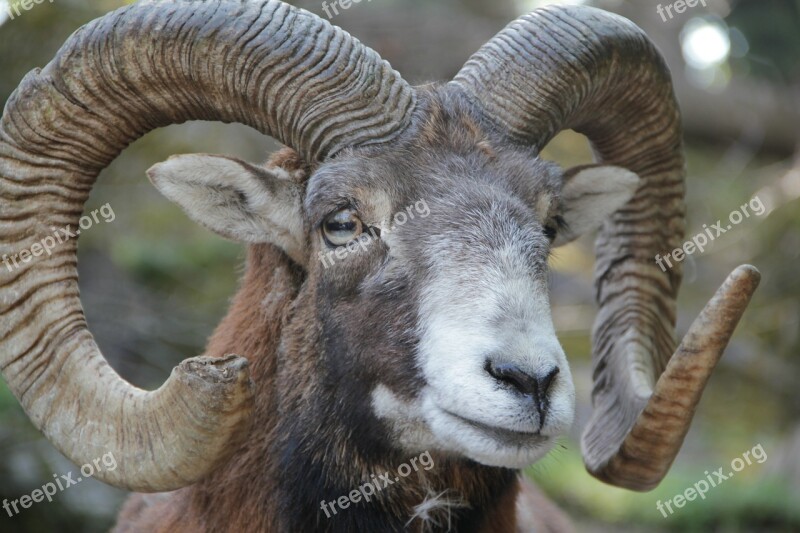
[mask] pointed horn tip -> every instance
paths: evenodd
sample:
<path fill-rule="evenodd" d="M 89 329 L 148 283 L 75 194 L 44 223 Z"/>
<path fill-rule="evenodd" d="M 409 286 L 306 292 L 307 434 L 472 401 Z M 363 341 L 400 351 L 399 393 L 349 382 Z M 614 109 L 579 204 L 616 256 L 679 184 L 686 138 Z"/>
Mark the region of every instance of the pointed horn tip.
<path fill-rule="evenodd" d="M 738 266 L 732 271 L 703 309 L 691 327 L 682 345 L 692 338 L 692 334 L 700 335 L 710 328 L 716 329 L 720 332 L 727 331 L 725 340 L 721 347 L 723 349 L 749 304 L 754 293 L 761 281 L 761 272 L 755 267 L 748 264 Z"/>
<path fill-rule="evenodd" d="M 743 264 L 738 267 L 728 276 L 728 280 L 738 285 L 743 285 L 746 287 L 752 287 L 752 291 L 756 289 L 761 280 L 761 273 L 755 266 L 748 264 Z"/>

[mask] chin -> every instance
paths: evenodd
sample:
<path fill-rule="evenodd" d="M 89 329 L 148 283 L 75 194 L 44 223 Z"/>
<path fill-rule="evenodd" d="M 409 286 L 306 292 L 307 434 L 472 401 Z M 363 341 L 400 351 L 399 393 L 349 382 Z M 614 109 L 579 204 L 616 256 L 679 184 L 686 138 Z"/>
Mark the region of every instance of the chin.
<path fill-rule="evenodd" d="M 519 431 L 481 423 L 442 409 L 428 413 L 427 422 L 433 434 L 444 450 L 460 455 L 486 466 L 520 469 L 524 468 L 540 460 L 553 448 L 560 433 L 554 435 L 535 432 Z"/>

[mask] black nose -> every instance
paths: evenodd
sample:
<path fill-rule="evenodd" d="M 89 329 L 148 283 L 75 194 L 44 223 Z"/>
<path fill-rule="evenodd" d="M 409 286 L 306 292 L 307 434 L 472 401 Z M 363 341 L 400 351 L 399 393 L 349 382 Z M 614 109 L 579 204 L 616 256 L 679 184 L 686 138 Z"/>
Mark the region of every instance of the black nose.
<path fill-rule="evenodd" d="M 509 363 L 495 363 L 487 360 L 486 367 L 487 372 L 498 381 L 510 385 L 522 394 L 528 396 L 532 397 L 541 416 L 543 424 L 544 414 L 548 404 L 547 397 L 548 391 L 555 377 L 560 371 L 558 367 L 553 367 L 549 371 L 532 375 L 523 371 L 519 366 Z"/>
<path fill-rule="evenodd" d="M 514 364 L 487 362 L 487 372 L 497 380 L 511 385 L 523 394 L 535 396 L 545 396 L 555 377 L 559 372 L 559 368 L 555 367 L 543 374 L 532 375 L 525 372 L 518 366 Z"/>

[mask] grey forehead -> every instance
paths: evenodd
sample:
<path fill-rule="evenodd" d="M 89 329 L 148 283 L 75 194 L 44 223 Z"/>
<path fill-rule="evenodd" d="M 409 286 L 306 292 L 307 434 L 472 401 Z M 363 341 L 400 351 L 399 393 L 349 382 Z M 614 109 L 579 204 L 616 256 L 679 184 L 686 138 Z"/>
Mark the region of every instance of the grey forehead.
<path fill-rule="evenodd" d="M 371 201 L 376 195 L 390 200 L 392 212 L 397 211 L 421 199 L 432 202 L 455 193 L 466 203 L 471 198 L 476 207 L 491 197 L 504 196 L 514 197 L 529 207 L 535 206 L 538 199 L 544 193 L 557 197 L 561 187 L 561 169 L 555 164 L 521 151 L 507 150 L 492 161 L 484 161 L 478 157 L 472 158 L 444 153 L 433 154 L 409 150 L 390 153 L 361 153 L 347 152 L 335 160 L 321 165 L 308 181 L 305 202 L 305 211 L 311 220 L 316 220 L 344 205 L 352 205 L 357 208 L 369 209 Z"/>

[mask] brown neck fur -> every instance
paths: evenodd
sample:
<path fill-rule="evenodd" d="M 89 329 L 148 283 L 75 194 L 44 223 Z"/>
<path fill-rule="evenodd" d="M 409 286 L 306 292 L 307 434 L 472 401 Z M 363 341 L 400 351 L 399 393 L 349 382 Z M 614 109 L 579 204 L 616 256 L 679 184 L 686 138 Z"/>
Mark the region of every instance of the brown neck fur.
<path fill-rule="evenodd" d="M 235 529 L 246 530 L 243 524 L 270 523 L 276 527 L 275 516 L 269 512 L 274 508 L 275 481 L 273 464 L 270 460 L 270 445 L 276 437 L 277 406 L 275 388 L 277 353 L 281 335 L 282 323 L 302 280 L 302 273 L 280 252 L 268 245 L 254 245 L 248 251 L 247 267 L 242 285 L 235 297 L 229 311 L 209 341 L 207 354 L 213 356 L 235 353 L 246 356 L 250 361 L 252 379 L 256 386 L 256 407 L 251 438 L 246 446 L 231 462 L 204 481 L 189 489 L 191 494 L 192 515 L 199 514 L 207 520 L 206 526 L 211 530 L 220 531 L 239 522 Z M 224 514 L 213 511 L 225 508 Z"/>

